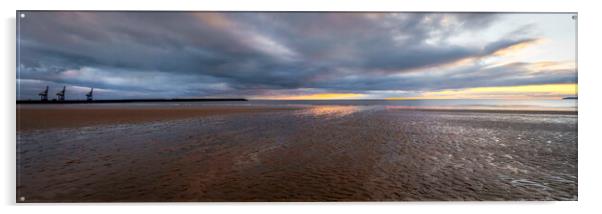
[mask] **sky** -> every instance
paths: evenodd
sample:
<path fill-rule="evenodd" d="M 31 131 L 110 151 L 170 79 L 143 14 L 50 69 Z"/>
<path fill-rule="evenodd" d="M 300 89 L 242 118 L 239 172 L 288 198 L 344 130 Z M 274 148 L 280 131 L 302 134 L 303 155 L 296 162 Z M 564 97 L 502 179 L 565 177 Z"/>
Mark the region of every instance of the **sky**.
<path fill-rule="evenodd" d="M 571 13 L 548 14 L 486 13 L 370 13 L 256 12 L 55 12 L 23 11 L 17 18 L 17 99 L 39 99 L 38 94 L 48 85 L 52 96 L 66 85 L 68 99 L 85 99 L 85 93 L 94 87 L 95 99 L 156 98 L 242 97 L 250 99 L 387 99 L 395 100 L 414 99 L 556 99 L 577 95 L 576 43 L 576 24 Z"/>

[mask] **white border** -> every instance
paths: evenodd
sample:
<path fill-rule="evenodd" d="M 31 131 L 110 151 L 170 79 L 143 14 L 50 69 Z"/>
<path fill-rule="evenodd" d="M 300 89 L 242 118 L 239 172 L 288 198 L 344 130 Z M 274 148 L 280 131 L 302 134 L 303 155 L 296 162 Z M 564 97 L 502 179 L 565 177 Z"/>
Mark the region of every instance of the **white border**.
<path fill-rule="evenodd" d="M 602 70 L 600 66 L 600 41 L 601 37 L 599 20 L 602 8 L 596 6 L 596 1 L 520 0 L 493 1 L 489 0 L 422 0 L 415 2 L 384 0 L 378 1 L 338 0 L 299 0 L 295 1 L 271 0 L 247 1 L 243 0 L 197 1 L 176 0 L 162 1 L 143 0 L 139 1 L 109 0 L 82 1 L 74 0 L 53 0 L 47 1 L 15 0 L 2 2 L 2 46 L 4 50 L 0 59 L 2 63 L 2 129 L 0 134 L 3 138 L 0 171 L 2 178 L 0 189 L 0 198 L 2 202 L 1 213 L 44 213 L 51 212 L 72 213 L 86 213 L 139 212 L 158 213 L 201 212 L 211 211 L 218 212 L 228 211 L 245 213 L 257 211 L 302 213 L 315 212 L 363 213 L 380 212 L 409 212 L 466 213 L 511 213 L 520 212 L 543 213 L 571 213 L 577 211 L 593 212 L 601 210 L 598 194 L 602 180 L 599 163 L 602 149 L 600 137 L 595 135 L 598 130 L 600 118 L 599 110 L 602 90 L 599 83 Z M 579 109 L 579 202 L 501 202 L 497 203 L 461 202 L 443 203 L 439 202 L 385 203 L 175 203 L 158 204 L 154 203 L 119 204 L 15 204 L 15 90 L 15 20 L 16 10 L 237 10 L 270 11 L 493 11 L 516 12 L 579 12 L 579 18 Z"/>

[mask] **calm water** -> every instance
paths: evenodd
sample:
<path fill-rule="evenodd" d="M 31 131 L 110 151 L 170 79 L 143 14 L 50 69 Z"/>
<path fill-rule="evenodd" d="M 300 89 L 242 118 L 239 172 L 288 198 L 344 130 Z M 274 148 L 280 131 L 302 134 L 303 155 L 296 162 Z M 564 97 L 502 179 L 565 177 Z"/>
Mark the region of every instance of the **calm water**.
<path fill-rule="evenodd" d="M 508 100 L 460 99 L 455 100 L 360 100 L 250 100 L 246 102 L 209 102 L 153 103 L 139 103 L 117 104 L 101 104 L 87 105 L 87 107 L 97 106 L 115 106 L 126 107 L 159 106 L 163 107 L 176 106 L 246 106 L 269 107 L 301 107 L 324 106 L 354 106 L 379 107 L 409 109 L 443 109 L 488 110 L 530 110 L 577 111 L 577 100 Z"/>
<path fill-rule="evenodd" d="M 251 100 L 247 102 L 226 102 L 204 103 L 178 103 L 173 105 L 218 105 L 251 106 L 314 106 L 325 105 L 348 106 L 380 106 L 397 108 L 420 109 L 482 109 L 505 110 L 550 110 L 573 111 L 577 111 L 577 100 L 495 100 L 469 99 L 463 100 L 459 99 L 457 100 L 367 100 Z"/>

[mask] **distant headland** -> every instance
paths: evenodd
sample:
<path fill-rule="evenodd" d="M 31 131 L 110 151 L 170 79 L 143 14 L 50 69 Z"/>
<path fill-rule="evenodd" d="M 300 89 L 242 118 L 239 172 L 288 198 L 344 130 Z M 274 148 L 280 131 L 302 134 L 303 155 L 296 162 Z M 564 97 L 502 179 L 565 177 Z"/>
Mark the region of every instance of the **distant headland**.
<path fill-rule="evenodd" d="M 46 86 L 45 90 L 39 93 L 40 100 L 17 100 L 16 103 L 19 104 L 76 104 L 99 103 L 137 103 L 160 102 L 203 102 L 226 101 L 247 101 L 247 99 L 241 98 L 212 98 L 190 99 L 172 98 L 174 99 L 113 99 L 95 100 L 93 97 L 94 91 L 93 87 L 89 92 L 85 94 L 87 100 L 66 100 L 66 87 L 64 86 L 60 92 L 56 93 L 57 97 L 56 99 L 48 100 L 48 93 L 50 87 Z"/>
<path fill-rule="evenodd" d="M 99 100 L 50 100 L 46 101 L 36 100 L 17 100 L 16 103 L 19 104 L 78 104 L 101 103 L 139 103 L 162 102 L 205 102 L 228 101 L 248 101 L 247 99 L 241 98 L 208 98 L 204 99 L 121 99 Z"/>

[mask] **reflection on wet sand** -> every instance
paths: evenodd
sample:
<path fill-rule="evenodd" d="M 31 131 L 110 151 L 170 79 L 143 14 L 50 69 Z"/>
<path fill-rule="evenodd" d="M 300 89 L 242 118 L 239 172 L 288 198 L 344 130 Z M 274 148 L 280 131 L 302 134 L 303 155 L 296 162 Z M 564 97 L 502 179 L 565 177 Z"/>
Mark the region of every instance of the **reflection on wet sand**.
<path fill-rule="evenodd" d="M 577 115 L 478 112 L 420 111 L 376 108 L 361 106 L 318 106 L 288 111 L 250 112 L 154 122 L 80 128 L 49 129 L 19 132 L 17 148 L 17 199 L 24 197 L 26 202 L 202 201 L 379 201 L 402 200 L 577 200 Z"/>
<path fill-rule="evenodd" d="M 300 113 L 302 115 L 308 115 L 316 117 L 331 118 L 336 118 L 346 116 L 362 110 L 363 110 L 362 107 L 358 106 L 314 106 L 316 107 L 311 107 L 305 110 Z"/>

